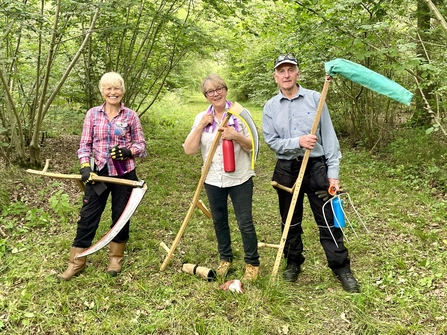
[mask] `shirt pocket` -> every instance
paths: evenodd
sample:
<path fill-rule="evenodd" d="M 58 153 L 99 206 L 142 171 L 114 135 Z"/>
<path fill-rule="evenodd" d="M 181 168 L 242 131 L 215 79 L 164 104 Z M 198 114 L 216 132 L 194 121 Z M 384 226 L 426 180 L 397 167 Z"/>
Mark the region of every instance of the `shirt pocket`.
<path fill-rule="evenodd" d="M 127 132 L 128 124 L 124 122 L 118 121 L 113 124 L 113 134 L 118 137 L 125 137 Z"/>

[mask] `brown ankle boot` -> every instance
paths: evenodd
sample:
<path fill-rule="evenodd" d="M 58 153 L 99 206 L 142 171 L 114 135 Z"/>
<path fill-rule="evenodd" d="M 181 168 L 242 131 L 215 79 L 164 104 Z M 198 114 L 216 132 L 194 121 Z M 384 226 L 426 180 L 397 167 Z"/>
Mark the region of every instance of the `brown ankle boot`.
<path fill-rule="evenodd" d="M 109 265 L 107 271 L 112 277 L 114 277 L 118 275 L 121 271 L 124 254 L 126 243 L 117 243 L 113 241 L 109 243 Z"/>
<path fill-rule="evenodd" d="M 65 272 L 62 273 L 57 276 L 58 280 L 62 280 L 67 281 L 71 279 L 74 276 L 80 273 L 85 267 L 86 262 L 87 258 L 86 256 L 81 258 L 75 259 L 75 257 L 86 249 L 87 248 L 83 248 L 71 247 L 70 250 L 70 254 L 69 265 Z"/>

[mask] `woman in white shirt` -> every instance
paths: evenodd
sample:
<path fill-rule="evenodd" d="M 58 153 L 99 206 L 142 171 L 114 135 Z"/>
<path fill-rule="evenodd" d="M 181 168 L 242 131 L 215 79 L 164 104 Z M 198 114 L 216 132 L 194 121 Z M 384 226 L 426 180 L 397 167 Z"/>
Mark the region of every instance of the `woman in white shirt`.
<path fill-rule="evenodd" d="M 232 104 L 226 99 L 228 92 L 228 88 L 224 80 L 216 74 L 211 74 L 204 79 L 201 85 L 202 92 L 210 104 L 207 110 L 200 113 L 196 116 L 191 130 L 183 145 L 185 153 L 190 155 L 195 153 L 200 149 L 204 163 L 205 162 L 214 139 L 218 131 L 222 131 L 221 139 L 213 157 L 210 168 L 205 180 L 205 188 L 209 203 L 217 239 L 218 250 L 220 257 L 220 263 L 217 269 L 217 274 L 223 277 L 227 274 L 233 261 L 233 254 L 231 246 L 231 239 L 228 221 L 228 195 L 230 196 L 240 231 L 244 248 L 245 273 L 242 279 L 246 281 L 254 280 L 258 277 L 260 264 L 257 243 L 257 237 L 252 216 L 253 177 L 255 174 L 251 167 L 251 158 L 252 143 L 248 130 L 242 122 L 232 115 L 228 121 L 226 127 L 221 127 L 221 123 L 225 120 L 227 111 Z M 224 167 L 222 147 L 223 140 L 232 140 L 234 145 L 235 172 L 225 172 Z"/>

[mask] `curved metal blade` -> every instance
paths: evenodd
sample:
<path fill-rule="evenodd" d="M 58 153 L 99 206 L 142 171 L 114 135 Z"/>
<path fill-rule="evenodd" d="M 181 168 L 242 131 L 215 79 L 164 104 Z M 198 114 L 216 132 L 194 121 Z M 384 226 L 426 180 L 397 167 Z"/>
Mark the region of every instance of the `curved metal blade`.
<path fill-rule="evenodd" d="M 87 256 L 101 249 L 112 241 L 114 237 L 118 234 L 133 214 L 140 203 L 147 189 L 147 184 L 145 184 L 140 188 L 133 188 L 130 197 L 126 206 L 122 214 L 118 220 L 115 224 L 106 235 L 89 248 L 84 251 L 76 256 L 76 258 Z"/>
<path fill-rule="evenodd" d="M 242 107 L 239 103 L 235 102 L 230 108 L 228 112 L 234 115 L 240 119 L 246 125 L 249 130 L 251 136 L 252 142 L 252 169 L 254 169 L 254 164 L 258 156 L 259 152 L 260 145 L 259 136 L 256 125 L 254 121 L 251 116 L 250 112 L 246 109 Z"/>

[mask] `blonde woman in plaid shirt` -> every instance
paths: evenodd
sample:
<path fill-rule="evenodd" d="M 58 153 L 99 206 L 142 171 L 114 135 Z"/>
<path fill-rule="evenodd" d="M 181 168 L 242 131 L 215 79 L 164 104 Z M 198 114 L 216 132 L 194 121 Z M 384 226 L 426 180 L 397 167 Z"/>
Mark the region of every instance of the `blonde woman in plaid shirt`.
<path fill-rule="evenodd" d="M 118 73 L 110 72 L 103 75 L 99 83 L 99 89 L 105 101 L 102 105 L 90 109 L 85 117 L 80 145 L 77 152 L 81 167 L 82 180 L 85 185 L 85 192 L 78 222 L 76 235 L 70 249 L 70 258 L 69 265 L 66 271 L 58 275 L 58 280 L 69 280 L 85 268 L 86 257 L 74 258 L 91 245 L 110 194 L 112 198 L 112 227 L 120 217 L 125 208 L 132 190 L 131 187 L 108 183 L 102 185 L 92 182 L 91 175 L 115 177 L 137 181 L 135 157 L 146 157 L 146 144 L 140 121 L 137 113 L 126 107 L 122 101 L 125 90 L 124 80 Z M 109 265 L 107 271 L 111 276 L 116 276 L 121 270 L 125 247 L 129 237 L 130 220 L 109 244 Z M 117 162 L 121 168 L 117 170 L 115 166 Z"/>

